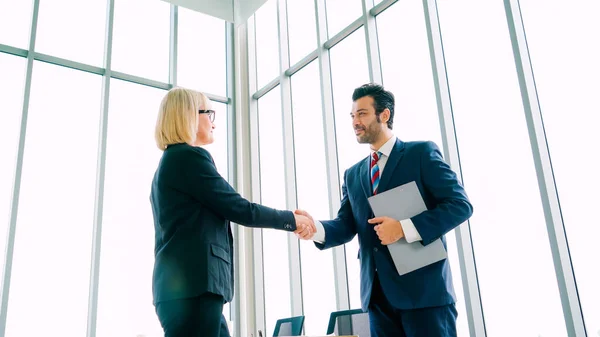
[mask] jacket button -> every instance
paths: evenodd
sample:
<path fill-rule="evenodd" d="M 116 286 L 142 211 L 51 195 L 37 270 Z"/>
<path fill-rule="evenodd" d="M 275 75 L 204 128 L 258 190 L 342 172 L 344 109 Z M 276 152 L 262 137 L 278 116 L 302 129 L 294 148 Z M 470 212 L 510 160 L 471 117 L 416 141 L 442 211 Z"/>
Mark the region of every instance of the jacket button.
<path fill-rule="evenodd" d="M 376 247 L 372 250 L 374 250 L 374 252 L 378 252 L 378 248 Z"/>

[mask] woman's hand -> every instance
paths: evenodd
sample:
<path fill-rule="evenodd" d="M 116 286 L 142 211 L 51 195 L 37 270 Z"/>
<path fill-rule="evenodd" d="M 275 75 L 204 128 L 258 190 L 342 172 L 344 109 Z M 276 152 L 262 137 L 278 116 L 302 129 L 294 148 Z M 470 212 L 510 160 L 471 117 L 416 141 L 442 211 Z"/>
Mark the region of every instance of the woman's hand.
<path fill-rule="evenodd" d="M 312 218 L 307 216 L 295 213 L 294 215 L 296 223 L 296 229 L 294 232 L 299 238 L 305 240 L 309 240 L 313 237 L 316 232 L 316 228 L 314 222 Z"/>

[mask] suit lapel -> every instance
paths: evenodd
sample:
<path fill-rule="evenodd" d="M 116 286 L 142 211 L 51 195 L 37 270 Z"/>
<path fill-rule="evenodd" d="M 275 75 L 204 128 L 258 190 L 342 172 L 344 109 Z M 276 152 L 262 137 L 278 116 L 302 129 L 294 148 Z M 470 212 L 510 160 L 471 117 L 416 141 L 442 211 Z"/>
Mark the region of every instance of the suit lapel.
<path fill-rule="evenodd" d="M 361 185 L 365 194 L 367 198 L 371 196 L 372 196 L 372 188 L 370 178 L 369 165 L 370 167 L 370 158 L 368 155 L 367 157 L 360 166 L 359 174 L 360 176 Z"/>
<path fill-rule="evenodd" d="M 391 178 L 395 171 L 397 166 L 401 160 L 404 154 L 404 144 L 401 140 L 397 139 L 395 144 L 386 163 L 379 183 L 378 190 L 380 193 L 386 190 Z"/>

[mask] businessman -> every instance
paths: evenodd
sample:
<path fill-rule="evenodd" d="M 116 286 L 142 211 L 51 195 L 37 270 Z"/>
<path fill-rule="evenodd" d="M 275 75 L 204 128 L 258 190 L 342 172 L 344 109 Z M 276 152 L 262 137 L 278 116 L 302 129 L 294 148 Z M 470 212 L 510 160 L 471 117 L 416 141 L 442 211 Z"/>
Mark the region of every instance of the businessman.
<path fill-rule="evenodd" d="M 353 102 L 351 114 L 353 128 L 358 142 L 370 145 L 371 155 L 345 171 L 342 190 L 343 194 L 339 211 L 335 220 L 315 221 L 317 231 L 315 235 L 298 236 L 303 239 L 311 238 L 319 249 L 325 249 L 348 243 L 358 234 L 361 271 L 361 293 L 362 309 L 369 312 L 372 337 L 437 337 L 456 336 L 456 320 L 455 297 L 449 263 L 446 259 L 401 276 L 398 273 L 386 246 L 403 238 L 410 242 L 419 242 L 425 246 L 440 238 L 446 246 L 444 235 L 468 219 L 472 213 L 472 207 L 456 175 L 444 161 L 438 147 L 432 142 L 404 142 L 395 137 L 392 132 L 394 113 L 394 95 L 378 84 L 366 84 L 354 90 L 352 98 Z M 394 219 L 387 217 L 375 217 L 366 198 L 415 180 L 428 210 L 410 219 Z M 309 216 L 306 211 L 296 210 L 298 214 Z"/>

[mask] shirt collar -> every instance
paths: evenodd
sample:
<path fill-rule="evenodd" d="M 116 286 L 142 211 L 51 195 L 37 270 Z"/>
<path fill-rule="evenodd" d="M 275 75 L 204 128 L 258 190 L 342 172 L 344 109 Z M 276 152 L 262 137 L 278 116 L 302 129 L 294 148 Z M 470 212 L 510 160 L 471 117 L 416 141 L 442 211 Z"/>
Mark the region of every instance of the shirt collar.
<path fill-rule="evenodd" d="M 396 136 L 392 136 L 386 143 L 379 148 L 378 152 L 387 157 L 389 157 L 394 146 L 396 142 L 397 138 Z M 371 155 L 374 152 L 376 151 L 371 151 Z"/>

